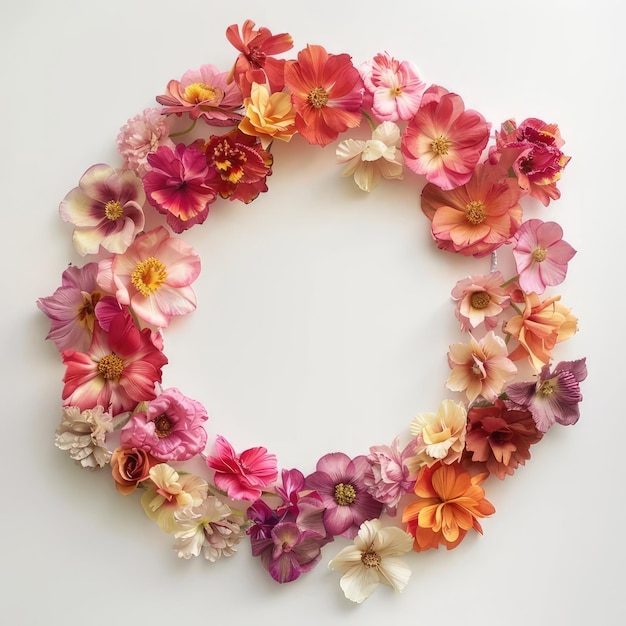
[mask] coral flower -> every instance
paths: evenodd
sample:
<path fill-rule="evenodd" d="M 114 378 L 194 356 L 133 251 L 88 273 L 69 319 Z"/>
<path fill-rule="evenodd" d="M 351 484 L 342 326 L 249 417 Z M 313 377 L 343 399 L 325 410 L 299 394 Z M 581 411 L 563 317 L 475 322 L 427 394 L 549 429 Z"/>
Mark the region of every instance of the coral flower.
<path fill-rule="evenodd" d="M 483 323 L 488 330 L 496 328 L 497 318 L 509 304 L 510 296 L 505 289 L 500 286 L 505 282 L 501 271 L 494 271 L 485 276 L 471 276 L 457 282 L 451 293 L 452 297 L 457 303 L 455 314 L 460 323 L 461 330 L 467 331 L 471 328 L 475 328 Z"/>
<path fill-rule="evenodd" d="M 226 31 L 227 40 L 240 52 L 236 60 L 230 75 L 240 89 L 244 97 L 250 96 L 252 83 L 268 83 L 272 92 L 282 91 L 284 84 L 284 60 L 272 58 L 276 55 L 293 48 L 293 38 L 287 33 L 273 35 L 270 30 L 264 27 L 254 28 L 255 24 L 252 20 L 246 20 L 241 28 L 241 34 L 236 24 L 229 26 Z"/>
<path fill-rule="evenodd" d="M 186 112 L 192 120 L 201 118 L 207 123 L 214 126 L 230 126 L 241 121 L 242 116 L 239 111 L 242 105 L 242 96 L 237 84 L 228 82 L 228 72 L 220 72 L 214 65 L 206 64 L 199 68 L 185 72 L 180 81 L 171 79 L 167 85 L 166 94 L 155 97 L 157 101 L 164 106 L 163 113 L 181 115 Z"/>
<path fill-rule="evenodd" d="M 96 164 L 89 168 L 79 180 L 79 185 L 68 193 L 60 204 L 59 210 L 62 219 L 74 225 L 73 239 L 74 247 L 81 256 L 97 253 L 101 247 L 112 253 L 123 253 L 144 227 L 145 220 L 143 210 L 145 195 L 140 179 L 132 171 L 115 169 L 105 164 Z"/>
<path fill-rule="evenodd" d="M 490 125 L 481 114 L 473 110 L 466 110 L 462 98 L 457 94 L 451 93 L 439 86 L 431 86 L 426 90 L 421 106 L 413 118 L 409 121 L 402 140 L 402 149 L 406 165 L 417 174 L 425 176 L 428 182 L 432 183 L 445 190 L 449 190 L 463 185 L 469 181 L 489 138 Z"/>
<path fill-rule="evenodd" d="M 292 96 L 292 101 L 296 109 L 296 129 L 309 143 L 324 146 L 335 140 L 341 132 L 359 125 L 361 118 L 361 106 L 363 98 L 363 84 L 358 70 L 354 67 L 348 54 L 330 55 L 321 45 L 310 45 L 300 51 L 296 60 L 288 60 L 285 67 L 285 83 Z"/>
<path fill-rule="evenodd" d="M 360 71 L 365 87 L 364 106 L 370 108 L 374 117 L 379 121 L 389 121 L 408 120 L 412 118 L 418 110 L 426 84 L 418 75 L 417 70 L 410 61 L 398 61 L 385 52 L 377 54 L 372 60 L 361 64 Z"/>
<path fill-rule="evenodd" d="M 104 289 L 114 294 L 121 305 L 129 305 L 142 320 L 159 328 L 166 327 L 173 316 L 183 315 L 195 310 L 196 304 L 195 294 L 190 286 L 200 273 L 200 258 L 193 248 L 180 239 L 170 236 L 165 227 L 158 227 L 138 237 L 125 254 L 102 260 L 99 264 L 98 283 Z"/>
<path fill-rule="evenodd" d="M 431 220 L 431 232 L 439 248 L 469 256 L 482 257 L 489 254 L 510 240 L 520 226 L 522 219 L 522 209 L 519 203 L 519 189 L 509 181 L 500 181 L 496 176 L 496 169 L 488 164 L 482 164 L 477 166 L 469 182 L 453 190 L 445 191 L 435 184 L 429 183 L 424 186 L 421 197 L 421 207 L 426 216 Z"/>
<path fill-rule="evenodd" d="M 540 441 L 542 434 L 537 428 L 530 411 L 520 408 L 512 408 L 502 400 L 496 399 L 493 405 L 471 407 L 468 412 L 468 430 L 466 436 L 466 449 L 473 463 L 484 463 L 488 472 L 502 480 L 508 475 L 512 475 L 517 468 L 530 458 L 530 446 Z"/>
<path fill-rule="evenodd" d="M 460 343 L 451 345 L 448 354 L 448 363 L 452 370 L 445 386 L 454 391 L 465 392 L 470 403 L 480 396 L 489 401 L 493 401 L 501 394 L 504 387 L 514 376 L 517 372 L 517 368 L 508 357 L 508 351 L 504 340 L 491 331 L 478 341 L 470 334 L 470 344 Z"/>
<path fill-rule="evenodd" d="M 155 384 L 161 382 L 161 369 L 168 361 L 162 352 L 156 348 L 152 342 L 149 329 L 139 330 L 132 321 L 132 316 L 125 310 L 111 320 L 108 335 L 96 324 L 94 328 L 93 339 L 88 352 L 82 353 L 67 349 L 61 354 L 66 368 L 62 397 L 66 406 L 78 406 L 82 411 L 101 405 L 114 416 L 123 412 L 133 410 L 139 402 L 155 398 Z"/>
<path fill-rule="evenodd" d="M 397 592 L 401 592 L 409 582 L 411 571 L 403 561 L 396 558 L 412 550 L 413 537 L 399 528 L 391 527 L 382 528 L 379 518 L 363 522 L 355 539 L 354 544 L 343 549 L 330 561 L 329 568 L 343 573 L 340 584 L 346 598 L 356 603 L 361 603 L 371 595 L 380 583 L 388 584 Z"/>
<path fill-rule="evenodd" d="M 206 464 L 215 471 L 214 480 L 216 487 L 226 492 L 231 499 L 253 501 L 260 497 L 263 491 L 278 478 L 276 455 L 268 453 L 267 449 L 263 447 L 256 447 L 244 450 L 241 454 L 237 454 L 229 442 L 223 436 L 217 436 L 215 444 L 215 454 L 206 458 Z"/>
<path fill-rule="evenodd" d="M 513 248 L 513 252 L 519 277 L 519 285 L 524 291 L 542 294 L 546 287 L 560 284 L 565 280 L 568 263 L 576 253 L 575 249 L 562 239 L 563 231 L 559 224 L 552 222 L 544 222 L 538 219 L 532 219 L 523 223 L 515 235 L 515 244 Z"/>
<path fill-rule="evenodd" d="M 143 178 L 143 185 L 149 200 L 159 211 L 167 216 L 167 222 L 175 233 L 180 233 L 194 225 L 204 222 L 208 214 L 209 206 L 217 197 L 217 193 L 207 182 L 209 169 L 203 152 L 196 148 L 181 143 L 173 150 L 167 146 L 159 147 L 156 152 L 148 155 L 147 159 L 151 169 Z"/>
<path fill-rule="evenodd" d="M 296 132 L 295 121 L 295 110 L 292 104 L 290 95 L 284 91 L 271 93 L 266 85 L 254 82 L 251 86 L 250 95 L 244 99 L 244 105 L 246 109 L 245 117 L 239 125 L 239 130 L 246 134 L 259 137 L 263 148 L 267 149 L 270 143 L 275 139 L 288 142 Z"/>
<path fill-rule="evenodd" d="M 420 499 L 407 505 L 403 514 L 403 522 L 408 524 L 407 530 L 415 537 L 414 550 L 418 552 L 444 545 L 449 549 L 455 548 L 472 528 L 482 535 L 482 529 L 478 519 L 494 514 L 495 508 L 484 496 L 484 491 L 480 485 L 489 474 L 472 475 L 462 470 L 459 464 L 445 465 L 438 464 L 431 467 L 424 467 L 418 476 L 414 492 Z"/>
<path fill-rule="evenodd" d="M 372 138 L 366 141 L 362 140 L 348 139 L 340 143 L 336 151 L 338 163 L 348 163 L 342 173 L 343 177 L 353 175 L 356 183 L 363 191 L 369 192 L 378 185 L 380 178 L 393 179 L 403 179 L 402 155 L 399 149 L 400 141 L 400 131 L 397 125 L 392 122 L 384 122 L 373 130 Z"/>

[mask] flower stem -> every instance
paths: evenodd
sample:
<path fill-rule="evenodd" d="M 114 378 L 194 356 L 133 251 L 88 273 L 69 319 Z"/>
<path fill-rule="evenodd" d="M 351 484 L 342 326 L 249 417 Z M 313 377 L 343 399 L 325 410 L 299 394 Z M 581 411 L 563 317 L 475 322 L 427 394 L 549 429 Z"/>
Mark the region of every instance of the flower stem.
<path fill-rule="evenodd" d="M 169 136 L 170 138 L 179 136 L 184 135 L 192 131 L 197 123 L 197 119 L 194 119 L 192 123 L 187 129 L 173 133 L 172 132 Z"/>

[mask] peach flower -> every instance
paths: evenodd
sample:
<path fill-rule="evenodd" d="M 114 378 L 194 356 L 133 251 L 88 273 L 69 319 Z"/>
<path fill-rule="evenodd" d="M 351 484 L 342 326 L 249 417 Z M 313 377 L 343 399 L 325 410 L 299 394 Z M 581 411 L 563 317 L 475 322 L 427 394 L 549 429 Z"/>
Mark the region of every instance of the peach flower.
<path fill-rule="evenodd" d="M 497 326 L 497 318 L 509 304 L 510 295 L 501 285 L 505 282 L 501 271 L 494 271 L 485 276 L 471 276 L 458 282 L 451 293 L 452 297 L 457 303 L 455 314 L 461 325 L 461 330 L 467 331 L 471 328 L 477 328 L 482 322 L 489 331 Z"/>

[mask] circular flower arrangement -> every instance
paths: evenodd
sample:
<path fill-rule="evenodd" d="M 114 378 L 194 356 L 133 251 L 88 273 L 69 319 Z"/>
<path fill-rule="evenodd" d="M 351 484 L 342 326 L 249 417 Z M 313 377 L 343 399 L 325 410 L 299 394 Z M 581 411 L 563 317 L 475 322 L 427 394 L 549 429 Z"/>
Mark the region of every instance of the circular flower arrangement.
<path fill-rule="evenodd" d="M 49 338 L 56 344 L 65 367 L 61 417 L 54 443 L 83 468 L 109 468 L 116 489 L 125 496 L 141 488 L 141 504 L 147 516 L 173 537 L 173 549 L 184 559 L 202 555 L 211 562 L 234 555 L 244 537 L 271 577 L 282 584 L 295 580 L 319 563 L 324 546 L 340 535 L 355 542 L 335 553 L 328 566 L 342 574 L 340 585 L 347 599 L 360 603 L 382 582 L 401 592 L 411 575 L 402 554 L 440 547 L 455 548 L 471 530 L 481 533 L 480 519 L 495 513 L 482 485 L 489 475 L 503 480 L 530 458 L 530 450 L 554 424 L 570 425 L 579 420 L 580 384 L 587 375 L 585 359 L 553 363 L 554 348 L 577 332 L 577 320 L 557 295 L 545 296 L 546 289 L 562 283 L 575 252 L 556 222 L 524 218 L 520 201 L 525 195 L 546 206 L 561 196 L 556 184 L 568 162 L 558 125 L 533 118 L 505 121 L 492 137 L 490 124 L 457 94 L 423 80 L 413 64 L 381 52 L 357 67 L 349 54 L 332 54 L 320 45 L 306 45 L 293 59 L 281 57 L 294 46 L 290 34 L 275 34 L 250 22 L 228 27 L 225 35 L 237 52 L 231 68 L 224 72 L 209 63 L 170 81 L 155 105 L 126 122 L 117 138 L 121 167 L 93 164 L 60 203 L 61 219 L 72 224 L 74 247 L 81 256 L 98 255 L 97 260 L 67 268 L 55 293 L 36 302 L 50 320 Z M 417 414 L 400 435 L 353 458 L 339 451 L 323 455 L 310 474 L 281 467 L 264 446 L 238 451 L 223 435 L 208 443 L 205 407 L 176 388 L 162 386 L 162 367 L 168 363 L 161 331 L 173 318 L 196 310 L 196 297 L 191 285 L 200 273 L 200 255 L 178 235 L 204 222 L 212 205 L 222 199 L 249 203 L 268 190 L 267 179 L 273 170 L 272 142 L 289 142 L 296 133 L 316 147 L 337 141 L 336 158 L 362 191 L 371 192 L 382 178 L 422 182 L 421 208 L 430 223 L 433 240 L 440 249 L 471 257 L 493 256 L 491 272 L 462 278 L 450 289 L 456 316 L 467 341 L 449 346 L 447 390 L 460 397 L 443 400 L 436 411 Z M 510 252 L 516 269 L 509 278 L 496 269 L 496 250 Z M 145 210 L 162 213 L 167 223 L 145 231 Z M 186 470 L 184 463 L 200 456 L 207 468 L 203 476 Z M 349 136 L 365 119 L 371 128 L 370 140 Z M 535 372 L 518 381 L 524 361 Z"/>

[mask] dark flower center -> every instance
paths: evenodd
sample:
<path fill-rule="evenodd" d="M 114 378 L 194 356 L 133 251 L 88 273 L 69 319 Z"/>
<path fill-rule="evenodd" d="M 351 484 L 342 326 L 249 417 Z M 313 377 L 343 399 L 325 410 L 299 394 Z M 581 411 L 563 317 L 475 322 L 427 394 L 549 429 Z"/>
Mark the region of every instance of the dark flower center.
<path fill-rule="evenodd" d="M 367 551 L 362 553 L 361 558 L 362 563 L 368 568 L 374 568 L 378 567 L 381 563 L 382 559 L 376 552 L 371 551 Z"/>
<path fill-rule="evenodd" d="M 335 501 L 341 506 L 346 506 L 351 504 L 355 501 L 356 497 L 356 491 L 351 484 L 340 483 L 335 486 L 334 495 Z"/>
<path fill-rule="evenodd" d="M 167 415 L 163 413 L 158 416 L 154 421 L 155 427 L 155 432 L 156 436 L 160 439 L 167 437 L 171 432 L 173 428 L 173 424 Z"/>
<path fill-rule="evenodd" d="M 473 308 L 478 309 L 482 309 L 486 308 L 489 304 L 491 299 L 490 295 L 485 291 L 478 291 L 471 294 L 471 304 Z"/>

